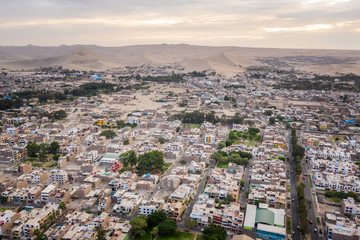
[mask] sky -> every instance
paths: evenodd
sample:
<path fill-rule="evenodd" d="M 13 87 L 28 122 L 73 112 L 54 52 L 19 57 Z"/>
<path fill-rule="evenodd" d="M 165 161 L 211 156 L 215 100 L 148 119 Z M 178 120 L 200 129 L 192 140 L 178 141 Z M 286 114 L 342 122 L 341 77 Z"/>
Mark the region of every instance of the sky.
<path fill-rule="evenodd" d="M 48 46 L 83 44 L 94 44 L 102 46 L 120 46 L 144 44 L 177 44 L 182 43 L 199 45 L 214 46 L 266 47 L 275 48 L 348 49 L 360 49 L 360 0 L 0 0 L 0 45 L 5 46 L 37 45 Z"/>

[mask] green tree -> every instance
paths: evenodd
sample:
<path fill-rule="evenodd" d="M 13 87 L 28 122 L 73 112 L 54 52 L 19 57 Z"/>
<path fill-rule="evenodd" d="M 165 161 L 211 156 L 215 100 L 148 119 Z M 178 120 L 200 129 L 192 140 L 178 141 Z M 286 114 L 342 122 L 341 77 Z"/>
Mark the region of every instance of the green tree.
<path fill-rule="evenodd" d="M 48 152 L 49 148 L 49 144 L 45 143 L 41 143 L 39 146 L 39 158 L 44 159 L 46 155 Z"/>
<path fill-rule="evenodd" d="M 49 218 L 50 221 L 54 221 L 55 217 L 54 219 L 54 215 L 50 215 Z"/>
<path fill-rule="evenodd" d="M 108 239 L 106 237 L 106 232 L 103 228 L 102 230 L 102 227 L 98 227 L 97 229 L 97 233 L 96 240 L 104 240 Z"/>
<path fill-rule="evenodd" d="M 111 130 L 105 130 L 101 132 L 100 136 L 104 136 L 108 139 L 112 138 L 113 137 L 117 136 L 115 132 Z"/>
<path fill-rule="evenodd" d="M 162 222 L 158 225 L 159 233 L 160 236 L 166 236 L 171 234 L 174 233 L 177 228 L 176 222 L 173 220 L 168 219 Z"/>
<path fill-rule="evenodd" d="M 40 231 L 37 227 L 34 231 L 34 235 L 39 236 L 41 232 Z"/>
<path fill-rule="evenodd" d="M 129 145 L 130 141 L 129 143 L 129 139 L 125 139 L 123 142 L 124 145 Z"/>
<path fill-rule="evenodd" d="M 186 218 L 185 225 L 187 229 L 192 229 L 196 227 L 197 223 L 196 221 L 190 218 L 188 218 L 187 220 Z"/>
<path fill-rule="evenodd" d="M 203 233 L 206 239 L 217 240 L 226 240 L 226 232 L 223 228 L 216 226 L 215 227 L 212 223 L 210 226 L 204 229 Z"/>
<path fill-rule="evenodd" d="M 55 120 L 59 120 L 64 119 L 67 117 L 67 113 L 63 110 L 60 110 L 53 112 L 50 114 L 50 118 Z"/>
<path fill-rule="evenodd" d="M 263 113 L 267 116 L 272 116 L 273 114 L 274 113 L 270 110 L 267 110 Z"/>
<path fill-rule="evenodd" d="M 275 119 L 276 118 L 273 117 L 269 118 L 269 123 L 272 125 L 276 124 L 275 123 Z"/>
<path fill-rule="evenodd" d="M 151 232 L 152 235 L 158 236 L 159 232 L 159 230 L 157 226 L 153 228 Z"/>
<path fill-rule="evenodd" d="M 160 144 L 164 144 L 166 141 L 166 139 L 162 137 L 159 137 L 158 140 Z"/>
<path fill-rule="evenodd" d="M 28 156 L 31 157 L 36 157 L 40 150 L 40 149 L 39 145 L 34 142 L 30 143 L 28 143 L 26 147 L 27 153 Z"/>
<path fill-rule="evenodd" d="M 54 154 L 54 155 L 58 153 L 60 149 L 60 146 L 58 142 L 57 141 L 53 141 L 53 143 L 52 141 L 49 147 L 49 153 Z"/>
<path fill-rule="evenodd" d="M 56 210 L 55 213 L 56 217 L 59 217 L 60 215 L 60 210 Z"/>
<path fill-rule="evenodd" d="M 176 129 L 176 132 L 180 132 L 181 128 L 179 125 Z"/>
<path fill-rule="evenodd" d="M 43 223 L 41 227 L 42 229 L 46 230 L 47 228 L 47 224 L 45 223 Z"/>
<path fill-rule="evenodd" d="M 62 210 L 66 209 L 66 204 L 63 202 L 62 201 L 59 205 L 59 208 Z"/>
<path fill-rule="evenodd" d="M 157 211 L 155 212 L 154 212 L 148 216 L 147 221 L 148 226 L 152 228 L 153 227 L 157 226 L 163 221 L 167 219 L 166 214 L 165 212 L 161 211 Z"/>
<path fill-rule="evenodd" d="M 221 141 L 218 145 L 218 149 L 220 149 L 220 150 L 225 147 L 226 147 L 226 146 L 225 142 Z"/>
<path fill-rule="evenodd" d="M 151 173 L 155 171 L 162 171 L 163 167 L 165 163 L 163 157 L 163 153 L 157 150 L 149 152 L 143 154 L 138 157 L 138 163 L 137 168 L 138 172 L 140 175 L 146 173 Z"/>
<path fill-rule="evenodd" d="M 145 235 L 147 226 L 147 217 L 144 215 L 139 215 L 130 221 L 131 229 L 131 234 L 134 236 L 139 236 L 141 237 Z"/>

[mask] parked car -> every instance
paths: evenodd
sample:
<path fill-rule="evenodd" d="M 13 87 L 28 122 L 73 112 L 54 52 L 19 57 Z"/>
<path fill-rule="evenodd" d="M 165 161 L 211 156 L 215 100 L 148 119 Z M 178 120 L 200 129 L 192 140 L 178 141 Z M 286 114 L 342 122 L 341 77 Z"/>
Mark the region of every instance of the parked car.
<path fill-rule="evenodd" d="M 313 223 L 312 220 L 309 220 L 309 223 L 312 224 Z"/>

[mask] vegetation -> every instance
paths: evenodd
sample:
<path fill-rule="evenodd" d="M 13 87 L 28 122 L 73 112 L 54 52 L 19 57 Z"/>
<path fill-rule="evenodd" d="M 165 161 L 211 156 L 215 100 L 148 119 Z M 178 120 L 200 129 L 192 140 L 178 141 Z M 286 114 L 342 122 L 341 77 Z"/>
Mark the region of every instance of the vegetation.
<path fill-rule="evenodd" d="M 166 141 L 166 139 L 162 137 L 159 137 L 158 140 L 160 144 L 164 144 Z"/>
<path fill-rule="evenodd" d="M 187 229 L 192 229 L 196 227 L 197 223 L 196 221 L 190 218 L 188 218 L 187 220 L 186 218 L 185 225 Z"/>
<path fill-rule="evenodd" d="M 173 220 L 167 219 L 158 224 L 159 235 L 162 236 L 168 236 L 172 234 L 176 231 L 177 227 L 176 222 Z"/>
<path fill-rule="evenodd" d="M 291 135 L 292 147 L 292 154 L 295 160 L 295 169 L 296 175 L 301 175 L 302 171 L 301 163 L 301 159 L 304 157 L 305 151 L 304 147 L 300 146 L 297 142 L 296 130 L 292 129 Z"/>
<path fill-rule="evenodd" d="M 226 238 L 226 232 L 223 228 L 216 226 L 215 227 L 212 223 L 209 227 L 205 228 L 203 232 L 205 239 L 210 240 L 225 240 Z"/>
<path fill-rule="evenodd" d="M 131 232 L 132 236 L 139 236 L 141 237 L 145 235 L 146 234 L 147 222 L 147 217 L 144 215 L 138 215 L 138 216 L 131 220 L 130 222 L 131 228 Z"/>
<path fill-rule="evenodd" d="M 142 77 L 140 78 L 144 81 L 158 82 L 162 83 L 169 82 L 182 82 L 183 80 L 183 75 L 181 74 L 172 74 L 174 75 L 164 76 L 150 76 L 150 75 Z"/>
<path fill-rule="evenodd" d="M 303 236 L 309 232 L 309 226 L 307 212 L 306 202 L 304 188 L 305 188 L 305 184 L 303 183 L 301 183 L 297 185 L 296 186 L 297 195 L 298 199 L 298 203 L 299 205 L 297 211 L 299 215 L 300 223 L 300 231 Z"/>
<path fill-rule="evenodd" d="M 124 167 L 126 167 L 130 165 L 131 167 L 132 168 L 137 165 L 138 159 L 134 150 L 130 150 L 132 151 L 129 151 L 120 155 L 120 159 L 122 159 L 122 164 L 123 162 Z"/>
<path fill-rule="evenodd" d="M 161 211 L 157 211 L 155 212 L 154 212 L 147 217 L 147 221 L 148 227 L 152 228 L 158 226 L 159 224 L 167 219 L 165 212 Z"/>
<path fill-rule="evenodd" d="M 217 162 L 217 167 L 222 168 L 227 168 L 229 162 L 235 163 L 239 165 L 248 165 L 249 161 L 252 157 L 252 154 L 246 152 L 238 151 L 234 151 L 229 153 L 229 155 L 227 155 L 227 153 L 220 151 L 217 152 L 211 155 L 211 158 Z"/>
<path fill-rule="evenodd" d="M 27 144 L 26 148 L 28 157 L 39 157 L 40 159 L 44 159 L 47 154 L 52 154 L 56 155 L 59 152 L 60 148 L 60 147 L 57 141 L 54 141 L 50 144 L 44 143 L 38 144 L 34 142 L 30 143 Z"/>
<path fill-rule="evenodd" d="M 326 191 L 325 194 L 326 197 L 329 198 L 337 199 L 341 200 L 345 198 L 352 197 L 356 202 L 360 202 L 359 197 L 356 193 L 350 192 L 348 193 L 340 192 Z"/>
<path fill-rule="evenodd" d="M 117 136 L 117 135 L 114 131 L 110 130 L 105 130 L 101 132 L 100 136 L 104 136 L 108 139 L 112 138 L 113 137 Z"/>
<path fill-rule="evenodd" d="M 144 154 L 138 156 L 138 162 L 137 166 L 138 174 L 143 175 L 141 174 L 148 173 L 160 172 L 162 171 L 165 164 L 163 156 L 163 153 L 157 150 L 153 151 L 144 153 Z"/>
<path fill-rule="evenodd" d="M 102 227 L 98 227 L 97 230 L 96 240 L 104 240 L 108 239 L 106 237 L 106 232 L 103 228 L 102 230 Z"/>

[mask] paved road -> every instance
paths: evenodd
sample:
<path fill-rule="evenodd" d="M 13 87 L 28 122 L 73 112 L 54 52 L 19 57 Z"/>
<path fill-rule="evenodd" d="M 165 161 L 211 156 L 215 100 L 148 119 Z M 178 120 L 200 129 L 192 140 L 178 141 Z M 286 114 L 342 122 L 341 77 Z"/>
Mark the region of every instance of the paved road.
<path fill-rule="evenodd" d="M 312 223 L 309 228 L 310 230 L 311 240 L 323 239 L 319 237 L 319 235 L 318 230 L 315 213 L 315 209 L 313 200 L 309 181 L 309 177 L 307 177 L 309 175 L 307 166 L 304 157 L 301 162 L 302 168 L 302 176 L 306 176 L 303 180 L 303 181 L 305 185 L 305 190 L 304 188 L 306 202 L 308 210 L 308 219 L 312 221 Z M 301 143 L 301 138 L 299 138 L 298 142 Z M 316 232 L 314 231 L 316 228 Z"/>
<path fill-rule="evenodd" d="M 205 183 L 208 176 L 210 176 L 211 173 L 215 164 L 213 160 L 211 160 L 210 166 L 209 166 L 204 175 L 199 185 L 198 186 L 196 193 L 191 202 L 185 210 L 185 213 L 183 214 L 181 222 L 179 222 L 178 227 L 184 229 L 185 227 L 185 220 L 189 218 L 194 205 L 198 199 L 199 196 L 202 192 L 205 186 Z"/>
<path fill-rule="evenodd" d="M 297 212 L 298 206 L 298 201 L 297 194 L 295 186 L 296 186 L 296 181 L 295 164 L 294 159 L 292 156 L 292 148 L 291 137 L 291 133 L 289 133 L 289 149 L 288 156 L 290 160 L 290 181 L 291 187 L 290 185 L 291 193 L 291 203 L 292 223 L 293 239 L 296 240 L 300 240 L 300 233 L 298 229 L 299 223 L 299 217 Z"/>

